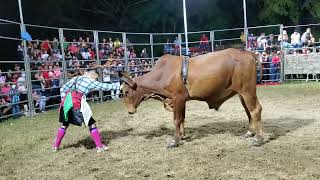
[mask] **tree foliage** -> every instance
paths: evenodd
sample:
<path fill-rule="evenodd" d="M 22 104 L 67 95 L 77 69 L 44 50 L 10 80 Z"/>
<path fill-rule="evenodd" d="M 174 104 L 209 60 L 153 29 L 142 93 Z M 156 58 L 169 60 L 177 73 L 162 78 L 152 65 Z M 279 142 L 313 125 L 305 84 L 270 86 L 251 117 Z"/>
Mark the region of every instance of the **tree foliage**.
<path fill-rule="evenodd" d="M 90 0 L 49 0 L 47 1 L 35 0 L 22 1 L 25 20 L 28 23 L 64 27 L 69 27 L 97 29 L 120 31 L 149 32 L 181 32 L 183 28 L 182 0 L 98 0 L 94 1 Z M 248 26 L 271 24 L 281 24 L 292 25 L 305 22 L 305 19 L 311 19 L 316 23 L 320 18 L 320 0 L 247 0 L 247 8 Z M 187 6 L 188 26 L 191 31 L 215 29 L 238 27 L 243 27 L 243 9 L 241 0 L 186 0 Z M 5 18 L 7 13 L 9 18 L 14 14 L 18 15 L 17 4 L 15 1 L 8 1 L 9 8 L 0 7 L 1 10 L 0 15 Z M 19 20 L 19 16 L 16 16 L 15 20 Z"/>

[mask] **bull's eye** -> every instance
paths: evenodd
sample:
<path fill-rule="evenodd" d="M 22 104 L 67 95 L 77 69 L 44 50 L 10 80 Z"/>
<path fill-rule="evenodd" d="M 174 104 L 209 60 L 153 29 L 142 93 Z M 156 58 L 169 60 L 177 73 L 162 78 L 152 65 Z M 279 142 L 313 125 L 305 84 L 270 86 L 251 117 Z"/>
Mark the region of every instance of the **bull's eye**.
<path fill-rule="evenodd" d="M 128 95 L 128 91 L 124 91 L 124 96 L 127 96 Z"/>

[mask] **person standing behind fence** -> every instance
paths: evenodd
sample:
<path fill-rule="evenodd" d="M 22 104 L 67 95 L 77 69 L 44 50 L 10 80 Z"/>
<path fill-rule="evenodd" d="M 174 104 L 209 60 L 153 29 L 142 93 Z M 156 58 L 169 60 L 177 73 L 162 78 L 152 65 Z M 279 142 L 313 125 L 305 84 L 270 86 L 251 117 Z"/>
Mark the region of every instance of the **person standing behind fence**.
<path fill-rule="evenodd" d="M 261 33 L 257 40 L 257 47 L 258 45 L 257 49 L 260 50 L 261 50 L 265 51 L 267 42 L 267 36 L 266 38 L 265 33 Z"/>
<path fill-rule="evenodd" d="M 178 37 L 176 37 L 174 41 L 175 53 L 175 55 L 179 55 L 180 51 L 180 41 Z"/>
<path fill-rule="evenodd" d="M 281 59 L 280 58 L 280 51 L 277 51 L 276 55 L 273 51 L 273 54 L 272 59 L 270 64 L 271 72 L 271 78 L 272 82 L 280 81 L 279 80 L 279 71 Z"/>
<path fill-rule="evenodd" d="M 12 114 L 14 119 L 19 117 L 20 115 L 20 108 L 19 104 L 20 100 L 20 94 L 17 90 L 17 86 L 16 85 L 12 85 L 11 88 L 10 93 L 9 93 L 11 98 Z"/>
<path fill-rule="evenodd" d="M 119 98 L 120 90 L 120 79 L 118 74 L 119 70 L 119 68 L 116 60 L 113 60 L 112 64 L 111 65 L 111 72 L 110 77 L 112 84 L 112 86 L 117 87 L 113 90 L 111 90 L 111 95 L 112 99 L 121 99 Z"/>
<path fill-rule="evenodd" d="M 3 74 L 0 68 L 0 70 L 0 84 L 4 84 L 6 81 L 6 76 L 4 72 Z"/>
<path fill-rule="evenodd" d="M 207 53 L 207 51 L 209 48 L 209 41 L 205 34 L 204 33 L 200 39 L 200 48 L 202 51 L 202 53 Z"/>
<path fill-rule="evenodd" d="M 270 34 L 269 39 L 267 41 L 266 46 L 266 50 L 268 54 L 270 54 L 275 51 L 277 50 L 277 45 L 275 40 L 274 39 L 274 35 L 272 34 Z"/>
<path fill-rule="evenodd" d="M 52 145 L 53 151 L 57 151 L 66 132 L 66 131 L 70 124 L 81 126 L 83 122 L 89 127 L 90 133 L 93 140 L 96 146 L 97 152 L 98 152 L 110 149 L 101 142 L 100 134 L 96 125 L 96 121 L 92 118 L 92 114 L 91 110 L 89 106 L 86 102 L 86 95 L 93 91 L 103 90 L 105 91 L 114 90 L 117 88 L 113 84 L 101 83 L 97 81 L 98 75 L 95 70 L 91 70 L 85 72 L 83 76 L 78 76 L 73 78 L 68 82 L 60 88 L 61 99 L 62 101 L 60 105 L 59 112 L 59 122 L 63 124 L 58 130 L 54 144 Z"/>

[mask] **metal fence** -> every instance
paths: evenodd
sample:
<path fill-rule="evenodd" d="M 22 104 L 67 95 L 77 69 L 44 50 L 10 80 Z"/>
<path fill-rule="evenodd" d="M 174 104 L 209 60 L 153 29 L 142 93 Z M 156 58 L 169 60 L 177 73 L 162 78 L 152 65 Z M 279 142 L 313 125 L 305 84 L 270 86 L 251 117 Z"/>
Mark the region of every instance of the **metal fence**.
<path fill-rule="evenodd" d="M 32 36 L 32 40 L 27 42 L 21 38 L 20 34 L 23 30 L 22 24 L 16 22 L 0 19 L 0 26 L 15 26 L 17 34 L 10 38 L 4 31 L 0 31 L 0 39 L 1 43 L 9 41 L 14 43 L 17 48 L 17 58 L 13 57 L 4 61 L 0 61 L 1 67 L 0 78 L 8 78 L 0 81 L 1 89 L 0 119 L 24 115 L 29 116 L 60 105 L 60 87 L 72 77 L 83 74 L 84 70 L 95 69 L 102 75 L 97 79 L 101 82 L 114 83 L 120 83 L 115 72 L 119 70 L 127 70 L 133 77 L 140 76 L 152 70 L 160 56 L 167 54 L 195 56 L 232 47 L 244 50 L 246 43 L 242 33 L 244 29 L 240 28 L 193 32 L 188 33 L 188 50 L 182 33 L 133 33 L 61 28 L 33 25 L 25 25 L 26 31 Z M 249 27 L 248 44 L 247 49 L 256 53 L 261 61 L 263 69 L 263 83 L 276 82 L 288 79 L 292 76 L 296 77 L 296 74 L 289 74 L 283 69 L 290 69 L 292 65 L 282 62 L 291 55 L 292 49 L 286 46 L 283 40 L 283 31 L 292 27 L 279 25 L 268 25 L 270 26 Z M 107 92 L 102 91 L 90 93 L 88 100 L 98 103 L 107 100 L 117 99 L 121 96 L 120 89 Z M 275 40 L 269 47 L 268 41 L 272 35 Z M 317 71 L 312 73 L 315 80 L 318 76 Z M 317 46 L 312 52 L 318 52 Z"/>

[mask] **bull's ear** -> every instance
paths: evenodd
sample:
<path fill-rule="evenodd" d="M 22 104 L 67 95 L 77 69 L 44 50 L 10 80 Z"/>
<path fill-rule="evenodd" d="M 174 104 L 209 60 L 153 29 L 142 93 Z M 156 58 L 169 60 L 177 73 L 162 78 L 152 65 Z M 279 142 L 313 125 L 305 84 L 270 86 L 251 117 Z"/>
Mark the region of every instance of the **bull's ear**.
<path fill-rule="evenodd" d="M 128 73 L 124 71 L 120 71 L 119 74 L 120 79 L 126 83 L 132 88 L 135 89 L 137 88 L 137 84 L 131 79 Z"/>

